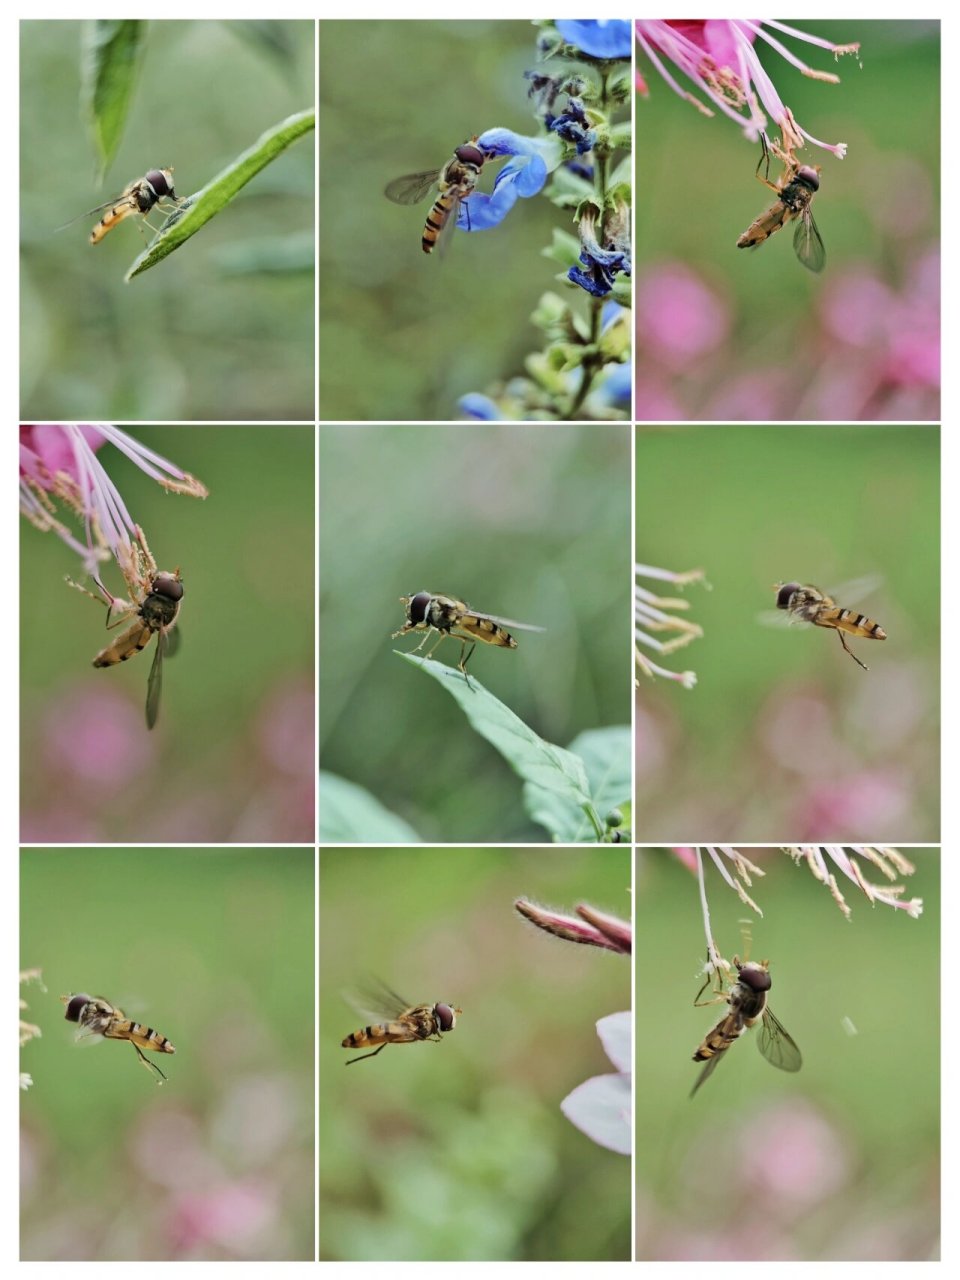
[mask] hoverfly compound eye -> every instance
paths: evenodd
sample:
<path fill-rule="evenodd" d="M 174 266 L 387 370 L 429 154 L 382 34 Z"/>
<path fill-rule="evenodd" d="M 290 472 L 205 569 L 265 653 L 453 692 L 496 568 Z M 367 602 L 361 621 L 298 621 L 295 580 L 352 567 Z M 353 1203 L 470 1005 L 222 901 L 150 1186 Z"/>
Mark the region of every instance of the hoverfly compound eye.
<path fill-rule="evenodd" d="M 66 1007 L 65 1014 L 65 1019 L 75 1022 L 79 1021 L 80 1014 L 84 1006 L 91 1002 L 91 997 L 86 994 L 78 994 L 71 997 Z"/>
<path fill-rule="evenodd" d="M 426 618 L 428 608 L 432 597 L 426 592 L 419 592 L 410 599 L 409 606 L 409 615 L 411 620 L 415 625 L 424 622 Z"/>
<path fill-rule="evenodd" d="M 806 186 L 815 192 L 819 190 L 820 182 L 819 175 L 815 169 L 809 166 L 801 166 L 797 171 L 797 179 Z"/>
<path fill-rule="evenodd" d="M 439 1023 L 441 1031 L 446 1032 L 454 1028 L 456 1023 L 456 1018 L 455 1013 L 452 1007 L 443 1003 L 438 1003 L 435 1007 L 435 1013 Z"/>
<path fill-rule="evenodd" d="M 486 157 L 484 152 L 479 148 L 472 144 L 465 144 L 456 148 L 455 155 L 464 164 L 480 167 L 484 164 Z"/>
<path fill-rule="evenodd" d="M 739 968 L 739 980 L 744 983 L 754 992 L 761 992 L 769 990 L 771 986 L 771 978 L 768 970 L 761 965 L 754 963 L 746 963 Z"/>
<path fill-rule="evenodd" d="M 168 180 L 166 173 L 161 170 L 155 169 L 148 172 L 145 176 L 145 180 L 153 189 L 156 193 L 158 197 L 173 196 L 173 189 Z"/>
<path fill-rule="evenodd" d="M 790 583 L 781 586 L 778 590 L 776 604 L 778 609 L 787 609 L 792 596 L 799 588 L 799 584 L 794 583 Z"/>
<path fill-rule="evenodd" d="M 152 582 L 151 591 L 155 594 L 162 595 L 173 601 L 181 601 L 183 594 L 183 584 L 178 578 L 170 574 L 161 574 Z"/>

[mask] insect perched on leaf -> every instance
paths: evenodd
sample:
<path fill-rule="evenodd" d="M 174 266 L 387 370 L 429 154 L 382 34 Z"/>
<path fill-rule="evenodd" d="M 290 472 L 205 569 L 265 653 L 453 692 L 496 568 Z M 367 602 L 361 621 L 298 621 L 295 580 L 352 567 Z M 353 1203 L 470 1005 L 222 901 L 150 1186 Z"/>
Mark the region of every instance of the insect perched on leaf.
<path fill-rule="evenodd" d="M 775 584 L 776 605 L 789 619 L 808 623 L 819 627 L 832 629 L 837 633 L 843 648 L 864 670 L 869 670 L 847 644 L 844 633 L 868 639 L 884 640 L 888 637 L 880 624 L 859 612 L 840 606 L 832 596 L 809 584 L 803 585 L 795 582 Z M 861 584 L 879 581 L 875 579 L 862 579 Z M 852 591 L 858 584 L 851 584 Z"/>
<path fill-rule="evenodd" d="M 418 204 L 436 186 L 437 196 L 427 216 L 422 236 L 423 253 L 431 253 L 441 239 L 445 240 L 457 222 L 462 205 L 469 223 L 468 199 L 475 188 L 482 168 L 488 156 L 477 144 L 477 135 L 455 149 L 453 156 L 440 168 L 405 175 L 390 182 L 383 193 L 393 202 L 405 205 Z"/>
<path fill-rule="evenodd" d="M 820 166 L 807 166 L 798 163 L 791 150 L 784 150 L 774 141 L 767 142 L 765 135 L 761 134 L 762 154 L 755 176 L 778 196 L 771 206 L 755 219 L 737 241 L 737 248 L 756 248 L 790 221 L 795 221 L 793 244 L 798 260 L 810 271 L 820 273 L 825 265 L 825 248 L 811 211 L 812 201 L 820 186 Z M 775 183 L 769 181 L 770 151 L 784 165 L 784 171 Z M 759 168 L 766 160 L 766 177 L 760 177 Z"/>
<path fill-rule="evenodd" d="M 358 1011 L 383 1018 L 381 1022 L 373 1023 L 352 1033 L 343 1039 L 341 1047 L 350 1049 L 378 1046 L 370 1052 L 348 1060 L 345 1066 L 376 1055 L 389 1044 L 399 1044 L 430 1040 L 439 1042 L 442 1035 L 454 1029 L 457 1016 L 463 1011 L 445 1002 L 413 1006 L 388 988 L 381 986 L 377 992 L 365 996 L 363 1002 L 357 1004 Z"/>
<path fill-rule="evenodd" d="M 103 216 L 91 231 L 89 239 L 90 244 L 97 244 L 118 224 L 131 215 L 138 215 L 156 234 L 156 230 L 147 220 L 147 215 L 163 200 L 173 201 L 175 206 L 180 203 L 173 186 L 173 168 L 149 170 L 143 177 L 131 181 L 120 195 L 70 220 L 63 226 L 68 226 L 79 219 L 103 212 Z"/>
<path fill-rule="evenodd" d="M 179 567 L 172 572 L 159 571 L 142 532 L 138 527 L 136 542 L 129 544 L 126 556 L 118 561 L 132 600 L 113 597 L 99 581 L 95 580 L 103 597 L 95 595 L 84 587 L 68 578 L 67 583 L 107 607 L 106 627 L 112 629 L 131 617 L 135 619 L 124 632 L 96 655 L 92 663 L 97 668 L 109 667 L 125 661 L 143 650 L 156 634 L 157 643 L 147 685 L 146 718 L 148 730 L 157 723 L 162 687 L 163 657 L 177 638 L 173 631 L 178 619 L 183 586 Z"/>
<path fill-rule="evenodd" d="M 691 1098 L 714 1070 L 725 1053 L 745 1030 L 760 1024 L 757 1033 L 757 1046 L 762 1055 L 775 1067 L 790 1072 L 797 1072 L 802 1064 L 801 1054 L 796 1044 L 769 1008 L 767 994 L 771 986 L 769 963 L 742 962 L 735 956 L 733 961 L 738 977 L 724 992 L 721 979 L 713 999 L 701 1002 L 700 998 L 710 981 L 709 977 L 694 1001 L 695 1008 L 725 1002 L 730 1006 L 725 1015 L 707 1035 L 693 1056 L 693 1060 L 706 1063 L 691 1091 Z"/>
<path fill-rule="evenodd" d="M 144 1056 L 143 1049 L 156 1053 L 173 1054 L 177 1051 L 167 1038 L 151 1028 L 127 1018 L 123 1011 L 111 1004 L 102 997 L 93 997 L 83 992 L 59 997 L 66 1006 L 65 1019 L 77 1023 L 80 1029 L 76 1038 L 80 1040 L 92 1036 L 99 1036 L 107 1039 L 128 1041 L 133 1045 L 142 1064 L 151 1072 L 156 1072 L 159 1077 L 157 1083 L 162 1084 L 166 1077 L 159 1067 Z"/>
<path fill-rule="evenodd" d="M 431 631 L 439 633 L 437 641 L 424 657 L 429 658 L 445 637 L 450 636 L 461 640 L 461 651 L 457 666 L 469 682 L 465 668 L 478 640 L 484 643 L 511 649 L 517 648 L 517 641 L 506 628 L 511 628 L 542 633 L 543 628 L 476 611 L 464 601 L 436 593 L 421 591 L 409 597 L 401 597 L 400 601 L 406 607 L 406 620 L 403 626 L 390 637 L 394 638 L 420 630 L 427 632 L 420 644 L 411 653 L 417 653 L 424 647 Z"/>

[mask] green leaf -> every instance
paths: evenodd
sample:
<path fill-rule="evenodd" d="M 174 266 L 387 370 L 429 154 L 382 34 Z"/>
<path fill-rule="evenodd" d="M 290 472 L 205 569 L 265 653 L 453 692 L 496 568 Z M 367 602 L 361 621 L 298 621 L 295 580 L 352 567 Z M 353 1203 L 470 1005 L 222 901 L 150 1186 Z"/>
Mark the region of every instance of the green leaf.
<path fill-rule="evenodd" d="M 102 182 L 105 172 L 114 158 L 121 139 L 145 46 L 146 24 L 138 20 L 94 20 L 85 23 L 81 56 L 81 102 L 97 158 L 96 174 L 98 183 Z M 167 163 L 161 156 L 155 163 Z"/>
<path fill-rule="evenodd" d="M 384 843 L 417 844 L 423 839 L 407 823 L 387 809 L 366 789 L 332 773 L 321 771 L 319 777 L 318 802 L 319 826 L 318 839 L 326 843 Z"/>
<path fill-rule="evenodd" d="M 541 255 L 557 263 L 565 270 L 578 263 L 581 245 L 579 239 L 563 229 L 554 227 L 552 231 L 552 244 L 540 250 Z"/>
<path fill-rule="evenodd" d="M 609 137 L 609 143 L 610 147 L 632 151 L 632 128 L 630 122 L 616 123 L 611 127 Z"/>
<path fill-rule="evenodd" d="M 633 168 L 633 155 L 628 155 L 619 162 L 608 177 L 607 185 L 608 195 L 614 188 L 623 188 L 626 192 L 625 199 L 629 200 L 632 190 Z"/>
<path fill-rule="evenodd" d="M 631 801 L 632 785 L 631 733 L 630 726 L 613 726 L 581 733 L 570 745 L 569 750 L 582 760 L 595 809 L 603 819 L 614 809 L 620 809 L 626 823 Z M 524 804 L 531 817 L 545 827 L 557 843 L 597 842 L 596 832 L 582 810 L 557 793 L 548 792 L 534 783 L 528 782 L 524 788 Z"/>
<path fill-rule="evenodd" d="M 472 727 L 497 749 L 520 777 L 546 795 L 560 797 L 565 804 L 575 809 L 591 823 L 596 837 L 602 833 L 603 825 L 592 798 L 583 762 L 575 755 L 542 739 L 511 710 L 486 689 L 471 675 L 468 681 L 461 672 L 440 662 L 395 650 L 403 659 L 438 681 L 460 705 Z"/>
<path fill-rule="evenodd" d="M 135 261 L 125 277 L 127 282 L 152 267 L 179 247 L 232 201 L 243 187 L 293 143 L 315 127 L 315 111 L 311 109 L 289 117 L 267 132 L 253 145 L 198 192 L 182 201 L 177 209 L 164 224 L 159 234 Z"/>

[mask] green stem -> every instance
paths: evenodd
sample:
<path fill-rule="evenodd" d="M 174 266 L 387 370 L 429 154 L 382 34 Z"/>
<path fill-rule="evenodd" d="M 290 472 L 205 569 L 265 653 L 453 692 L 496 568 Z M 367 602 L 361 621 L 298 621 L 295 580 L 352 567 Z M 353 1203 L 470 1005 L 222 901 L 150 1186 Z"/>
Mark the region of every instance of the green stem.
<path fill-rule="evenodd" d="M 563 416 L 563 420 L 569 420 L 575 417 L 586 400 L 597 374 L 602 371 L 603 361 L 597 354 L 586 356 L 581 366 L 581 383 L 567 411 Z M 600 212 L 600 240 L 602 244 L 602 230 L 606 212 L 608 157 L 606 147 L 594 152 L 594 188 Z M 594 348 L 599 340 L 601 328 L 602 300 L 591 296 L 590 301 L 590 328 L 589 345 Z M 608 115 L 608 71 L 600 72 L 600 108 Z"/>

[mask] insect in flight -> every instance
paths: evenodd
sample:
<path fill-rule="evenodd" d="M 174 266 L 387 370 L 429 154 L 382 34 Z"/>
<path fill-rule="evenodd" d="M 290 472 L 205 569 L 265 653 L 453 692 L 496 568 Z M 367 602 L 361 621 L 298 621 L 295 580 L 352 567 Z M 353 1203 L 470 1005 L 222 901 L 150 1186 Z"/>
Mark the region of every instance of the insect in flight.
<path fill-rule="evenodd" d="M 760 1023 L 757 1034 L 758 1049 L 771 1065 L 789 1072 L 798 1072 L 803 1062 L 798 1047 L 769 1008 L 767 994 L 771 986 L 768 962 L 754 963 L 741 961 L 735 956 L 733 962 L 737 970 L 737 978 L 726 992 L 719 990 L 714 1000 L 700 1002 L 699 997 L 707 987 L 705 982 L 694 1003 L 697 1007 L 726 1001 L 729 1006 L 728 1012 L 707 1035 L 693 1056 L 694 1061 L 706 1063 L 691 1091 L 691 1098 L 714 1070 L 724 1054 L 746 1029 Z"/>
<path fill-rule="evenodd" d="M 173 185 L 173 168 L 149 170 L 142 178 L 131 181 L 120 195 L 74 218 L 67 226 L 81 218 L 102 212 L 103 216 L 91 231 L 89 239 L 90 244 L 97 244 L 116 226 L 127 217 L 137 214 L 145 221 L 147 216 L 161 200 L 168 199 L 179 205 Z"/>
<path fill-rule="evenodd" d="M 167 1078 L 159 1067 L 144 1056 L 143 1049 L 156 1053 L 174 1054 L 176 1050 L 167 1038 L 151 1028 L 127 1018 L 123 1011 L 112 1005 L 102 997 L 94 997 L 82 992 L 60 997 L 62 1003 L 66 1004 L 65 1019 L 79 1025 L 78 1040 L 93 1036 L 116 1040 L 126 1040 L 133 1045 L 141 1062 L 149 1071 L 157 1073 L 160 1078 L 156 1083 L 161 1084 Z"/>
<path fill-rule="evenodd" d="M 378 1046 L 370 1052 L 348 1060 L 347 1065 L 377 1055 L 388 1045 L 430 1040 L 439 1042 L 442 1035 L 454 1029 L 461 1010 L 445 1002 L 413 1006 L 388 988 L 382 987 L 372 1001 L 385 1021 L 369 1025 L 352 1033 L 343 1039 L 341 1047 L 351 1049 Z"/>
<path fill-rule="evenodd" d="M 403 626 L 390 637 L 394 638 L 420 630 L 427 632 L 420 644 L 412 653 L 417 653 L 424 647 L 431 631 L 439 633 L 437 641 L 423 657 L 429 658 L 445 637 L 450 636 L 461 640 L 461 651 L 457 666 L 469 682 L 465 668 L 478 640 L 488 644 L 513 649 L 518 647 L 516 640 L 506 628 L 513 628 L 534 632 L 543 632 L 543 628 L 484 613 L 473 609 L 464 601 L 440 594 L 422 591 L 408 597 L 401 597 L 400 601 L 406 607 L 406 620 Z"/>
<path fill-rule="evenodd" d="M 835 630 L 844 649 L 864 670 L 869 670 L 847 644 L 844 633 L 865 638 L 883 640 L 887 638 L 886 633 L 880 625 L 872 619 L 855 611 L 839 606 L 833 597 L 814 586 L 795 583 L 777 583 L 774 587 L 777 607 L 794 619 L 821 627 Z"/>
<path fill-rule="evenodd" d="M 476 145 L 477 136 L 456 148 L 453 155 L 442 168 L 405 175 L 390 182 L 383 193 L 393 202 L 405 205 L 418 204 L 436 185 L 437 195 L 426 219 L 421 241 L 423 252 L 429 253 L 433 251 L 445 230 L 456 225 L 462 204 L 469 223 L 469 210 L 466 202 L 476 187 L 480 172 L 488 155 Z"/>
<path fill-rule="evenodd" d="M 737 248 L 756 248 L 792 219 L 796 221 L 793 239 L 794 250 L 800 263 L 815 273 L 822 271 L 825 264 L 825 248 L 811 211 L 811 203 L 820 186 L 820 166 L 799 165 L 790 150 L 784 150 L 774 141 L 767 142 L 765 135 L 760 135 L 763 149 L 756 175 L 759 181 L 776 193 L 777 198 L 771 206 L 755 219 L 737 241 Z M 770 151 L 783 163 L 784 171 L 774 184 L 769 179 Z M 761 178 L 758 169 L 766 160 L 766 176 Z"/>
<path fill-rule="evenodd" d="M 178 619 L 183 587 L 179 567 L 173 573 L 159 571 L 142 531 L 137 529 L 137 542 L 130 545 L 128 558 L 120 564 L 133 601 L 112 597 L 97 580 L 102 599 L 68 577 L 69 584 L 98 602 L 107 604 L 107 628 L 114 628 L 133 615 L 134 620 L 128 628 L 94 658 L 93 667 L 109 667 L 125 661 L 144 649 L 156 634 L 157 644 L 147 684 L 146 719 L 148 730 L 157 723 L 162 687 L 163 661 L 166 652 L 171 652 L 179 637 L 173 631 Z M 121 615 L 112 622 L 114 613 Z"/>

